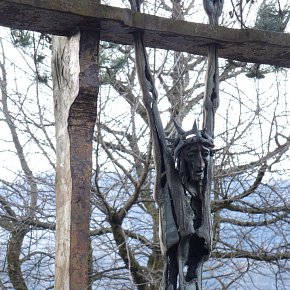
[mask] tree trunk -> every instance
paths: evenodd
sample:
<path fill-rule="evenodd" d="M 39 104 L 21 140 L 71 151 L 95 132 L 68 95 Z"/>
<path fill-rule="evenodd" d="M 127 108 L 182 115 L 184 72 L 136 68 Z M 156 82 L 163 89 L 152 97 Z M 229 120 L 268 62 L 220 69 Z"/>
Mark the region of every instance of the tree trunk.
<path fill-rule="evenodd" d="M 21 263 L 20 259 L 22 244 L 27 231 L 23 229 L 17 229 L 19 230 L 12 231 L 11 234 L 10 238 L 8 242 L 7 260 L 8 264 L 8 272 L 10 280 L 15 290 L 26 290 L 28 289 L 24 280 L 21 269 Z M 21 225 L 18 226 L 21 227 Z"/>

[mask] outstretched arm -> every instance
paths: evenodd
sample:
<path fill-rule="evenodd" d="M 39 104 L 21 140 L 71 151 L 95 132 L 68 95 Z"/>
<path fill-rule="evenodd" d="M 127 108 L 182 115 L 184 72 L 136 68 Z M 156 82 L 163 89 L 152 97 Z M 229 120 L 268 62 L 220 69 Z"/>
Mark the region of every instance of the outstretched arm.
<path fill-rule="evenodd" d="M 134 35 L 135 50 L 136 58 L 136 67 L 139 80 L 143 96 L 143 102 L 147 112 L 149 123 L 150 130 L 152 134 L 153 139 L 154 157 L 156 172 L 155 189 L 155 198 L 157 202 L 163 198 L 157 194 L 162 192 L 161 188 L 165 181 L 165 162 L 164 157 L 166 156 L 165 151 L 167 150 L 166 145 L 165 133 L 164 132 L 157 104 L 158 96 L 150 69 L 145 48 L 143 41 L 143 32 L 136 32 Z"/>
<path fill-rule="evenodd" d="M 162 190 L 162 185 L 164 185 L 166 176 L 165 175 L 165 158 L 166 154 L 164 154 L 167 149 L 166 144 L 165 134 L 163 128 L 157 104 L 158 98 L 157 91 L 155 87 L 155 83 L 151 73 L 148 60 L 143 38 L 143 32 L 139 31 L 134 34 L 135 53 L 136 67 L 137 73 L 143 96 L 143 102 L 146 109 L 149 123 L 149 125 L 153 140 L 154 160 L 156 172 L 155 185 L 155 191 L 154 189 L 155 199 L 158 204 L 162 198 L 161 194 Z M 131 9 L 136 12 L 140 12 L 140 5 L 142 2 L 142 0 L 129 0 L 131 5 Z"/>

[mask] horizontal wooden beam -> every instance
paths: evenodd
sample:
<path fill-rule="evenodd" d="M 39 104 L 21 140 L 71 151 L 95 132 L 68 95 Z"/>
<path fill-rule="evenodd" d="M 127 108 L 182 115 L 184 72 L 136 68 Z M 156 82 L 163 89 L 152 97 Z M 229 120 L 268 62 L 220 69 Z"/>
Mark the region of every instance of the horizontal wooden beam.
<path fill-rule="evenodd" d="M 222 27 L 214 28 L 208 25 L 178 20 L 169 19 L 141 13 L 133 13 L 129 9 L 125 9 L 96 4 L 94 0 L 23 0 L 0 0 L 0 25 L 18 29 L 24 29 L 59 35 L 70 35 L 78 27 L 101 32 L 101 39 L 106 41 L 123 44 L 133 44 L 132 34 L 136 31 L 144 31 L 145 37 L 145 45 L 149 47 L 186 52 L 199 55 L 207 55 L 207 48 L 209 44 L 215 43 L 219 45 L 219 56 L 228 59 L 249 62 L 261 63 L 286 67 L 290 67 L 290 34 L 269 32 L 252 29 L 233 29 Z"/>

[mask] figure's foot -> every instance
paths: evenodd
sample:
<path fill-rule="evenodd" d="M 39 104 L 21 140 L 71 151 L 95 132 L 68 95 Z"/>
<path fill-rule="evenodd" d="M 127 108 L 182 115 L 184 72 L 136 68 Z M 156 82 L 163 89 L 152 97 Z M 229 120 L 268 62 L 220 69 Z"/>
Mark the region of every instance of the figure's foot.
<path fill-rule="evenodd" d="M 198 285 L 197 279 L 194 279 L 189 282 L 185 282 L 184 288 L 182 289 L 187 290 L 200 290 L 199 286 Z"/>
<path fill-rule="evenodd" d="M 187 271 L 185 278 L 185 281 L 189 283 L 197 279 L 197 275 L 196 270 L 197 270 L 195 265 L 189 265 Z"/>

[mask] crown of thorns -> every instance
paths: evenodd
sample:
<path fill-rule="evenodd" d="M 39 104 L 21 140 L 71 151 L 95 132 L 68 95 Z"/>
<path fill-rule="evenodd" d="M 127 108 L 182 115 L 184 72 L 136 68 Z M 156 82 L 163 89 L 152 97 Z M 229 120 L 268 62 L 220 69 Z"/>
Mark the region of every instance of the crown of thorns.
<path fill-rule="evenodd" d="M 196 121 L 195 120 L 192 129 L 188 131 L 183 130 L 176 121 L 177 120 L 173 119 L 174 124 L 179 136 L 178 137 L 173 139 L 171 138 L 167 138 L 167 140 L 171 143 L 170 147 L 175 150 L 174 151 L 174 157 L 176 158 L 179 154 L 182 148 L 186 145 L 193 145 L 197 143 L 199 143 L 206 147 L 210 148 L 210 154 L 212 157 L 213 153 L 212 147 L 213 148 L 214 146 L 213 139 L 208 133 L 206 128 L 199 130 L 197 127 Z M 194 135 L 190 138 L 186 138 L 191 135 Z"/>

